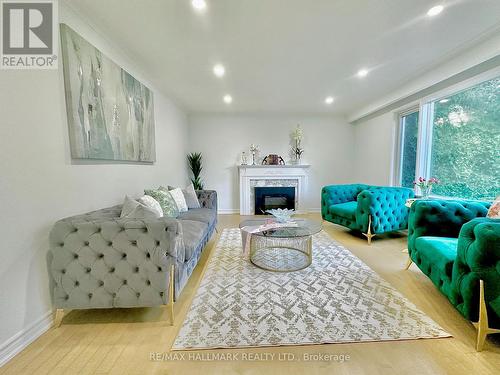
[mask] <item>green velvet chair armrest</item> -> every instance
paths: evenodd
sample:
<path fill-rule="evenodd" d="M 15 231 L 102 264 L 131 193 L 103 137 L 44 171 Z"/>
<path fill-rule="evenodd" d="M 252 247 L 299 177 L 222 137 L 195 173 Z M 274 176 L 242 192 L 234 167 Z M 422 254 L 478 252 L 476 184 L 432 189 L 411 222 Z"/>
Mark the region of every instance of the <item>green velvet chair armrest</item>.
<path fill-rule="evenodd" d="M 345 185 L 330 185 L 322 187 L 321 198 L 321 209 L 323 218 L 325 218 L 331 205 L 355 201 L 358 193 L 369 186 L 362 184 L 347 184 Z"/>
<path fill-rule="evenodd" d="M 453 265 L 452 282 L 453 291 L 457 293 L 454 296 L 457 308 L 468 320 L 477 321 L 478 315 L 479 280 L 483 279 L 485 287 L 485 297 L 490 323 L 494 323 L 494 326 L 500 328 L 500 219 L 476 218 L 463 225 L 459 235 L 456 260 Z"/>
<path fill-rule="evenodd" d="M 410 207 L 408 230 L 408 248 L 410 255 L 415 248 L 415 242 L 418 237 L 423 236 L 432 236 L 457 238 L 461 229 L 464 224 L 477 217 L 485 217 L 491 203 L 487 202 L 458 200 L 418 200 Z"/>
<path fill-rule="evenodd" d="M 356 214 L 356 221 L 361 231 L 366 232 L 368 228 L 369 218 L 370 214 L 372 218 L 372 233 L 383 233 L 407 228 L 408 220 L 408 209 L 405 204 L 407 199 L 415 197 L 412 189 L 401 187 L 371 187 L 360 192 L 357 197 L 358 204 Z"/>

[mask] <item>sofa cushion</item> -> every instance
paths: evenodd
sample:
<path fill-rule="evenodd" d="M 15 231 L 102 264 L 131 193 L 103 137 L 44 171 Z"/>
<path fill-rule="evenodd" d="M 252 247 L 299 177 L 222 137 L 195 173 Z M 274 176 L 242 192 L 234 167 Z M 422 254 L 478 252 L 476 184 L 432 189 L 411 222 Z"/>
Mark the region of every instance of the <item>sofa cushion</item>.
<path fill-rule="evenodd" d="M 148 195 L 154 198 L 160 205 L 163 211 L 164 216 L 169 217 L 175 218 L 179 215 L 179 211 L 177 205 L 175 201 L 169 192 L 159 189 L 145 189 L 144 191 L 145 195 Z"/>
<path fill-rule="evenodd" d="M 353 202 L 349 202 L 332 205 L 330 207 L 330 213 L 347 219 L 355 220 L 355 215 L 357 206 L 357 202 L 355 201 L 351 201 Z"/>
<path fill-rule="evenodd" d="M 452 274 L 453 262 L 455 261 L 457 254 L 457 248 L 458 238 L 426 236 L 417 237 L 415 244 L 419 259 L 425 258 L 425 264 L 431 264 L 441 272 L 451 279 Z"/>
<path fill-rule="evenodd" d="M 183 240 L 185 248 L 185 262 L 189 261 L 199 246 L 204 246 L 202 241 L 208 230 L 208 224 L 198 221 L 184 220 L 180 220 L 182 228 L 183 234 Z"/>
<path fill-rule="evenodd" d="M 198 208 L 196 209 L 190 209 L 186 212 L 181 212 L 178 218 L 180 220 L 189 220 L 201 222 L 206 224 L 210 226 L 215 222 L 216 218 L 216 211 L 211 209 L 205 208 Z"/>
<path fill-rule="evenodd" d="M 121 213 L 120 218 L 125 218 L 148 219 L 156 219 L 163 216 L 163 212 L 160 206 L 158 211 L 147 206 L 139 201 L 126 196 L 123 204 Z M 150 198 L 154 200 L 153 198 L 148 196 Z"/>
<path fill-rule="evenodd" d="M 184 212 L 188 211 L 188 207 L 183 193 L 181 189 L 180 188 L 176 188 L 174 189 L 169 191 L 169 192 L 176 203 L 176 204 L 178 208 L 179 212 Z"/>
<path fill-rule="evenodd" d="M 188 209 L 197 208 L 201 208 L 200 203 L 198 199 L 197 194 L 192 183 L 191 183 L 184 189 L 182 189 L 183 194 L 187 205 Z M 168 188 L 169 191 L 175 189 L 175 187 L 169 185 Z"/>

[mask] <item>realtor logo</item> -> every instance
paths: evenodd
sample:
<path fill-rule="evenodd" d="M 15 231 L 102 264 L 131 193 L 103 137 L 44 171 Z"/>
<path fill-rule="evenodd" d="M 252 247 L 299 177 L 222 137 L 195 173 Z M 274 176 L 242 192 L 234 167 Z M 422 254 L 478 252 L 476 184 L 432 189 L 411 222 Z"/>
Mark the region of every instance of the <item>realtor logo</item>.
<path fill-rule="evenodd" d="M 57 69 L 57 0 L 45 0 L 32 1 L 27 0 L 1 0 L 1 7 L 2 32 L 1 41 L 1 69 Z"/>

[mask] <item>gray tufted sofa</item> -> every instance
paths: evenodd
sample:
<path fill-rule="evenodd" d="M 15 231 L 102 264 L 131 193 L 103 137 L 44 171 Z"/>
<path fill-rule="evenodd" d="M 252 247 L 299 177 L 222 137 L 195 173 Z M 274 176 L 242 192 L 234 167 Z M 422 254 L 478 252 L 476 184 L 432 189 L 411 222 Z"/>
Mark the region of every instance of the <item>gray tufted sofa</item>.
<path fill-rule="evenodd" d="M 173 302 L 179 295 L 200 258 L 202 250 L 216 229 L 217 217 L 217 195 L 215 191 L 202 190 L 197 192 L 201 207 L 181 213 L 178 218 L 161 218 L 152 220 L 120 219 L 121 205 L 111 207 L 63 219 L 55 223 L 50 234 L 50 247 L 48 258 L 53 303 L 57 311 L 55 324 L 59 325 L 64 309 L 117 308 L 153 306 L 171 303 L 173 322 Z"/>

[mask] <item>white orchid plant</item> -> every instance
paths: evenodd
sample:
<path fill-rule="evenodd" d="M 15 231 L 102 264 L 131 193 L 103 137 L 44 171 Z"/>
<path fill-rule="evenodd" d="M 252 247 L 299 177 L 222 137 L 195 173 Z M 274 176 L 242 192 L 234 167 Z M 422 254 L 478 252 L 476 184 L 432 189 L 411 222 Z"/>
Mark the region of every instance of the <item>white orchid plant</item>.
<path fill-rule="evenodd" d="M 298 161 L 300 160 L 302 153 L 303 155 L 304 150 L 301 146 L 301 142 L 303 138 L 303 131 L 299 124 L 294 130 L 291 135 L 293 140 L 295 143 L 293 147 L 292 146 L 292 151 L 295 157 L 295 160 Z"/>

